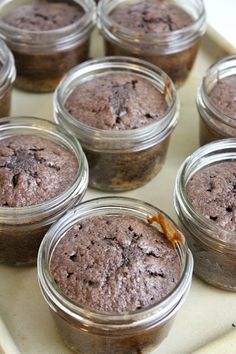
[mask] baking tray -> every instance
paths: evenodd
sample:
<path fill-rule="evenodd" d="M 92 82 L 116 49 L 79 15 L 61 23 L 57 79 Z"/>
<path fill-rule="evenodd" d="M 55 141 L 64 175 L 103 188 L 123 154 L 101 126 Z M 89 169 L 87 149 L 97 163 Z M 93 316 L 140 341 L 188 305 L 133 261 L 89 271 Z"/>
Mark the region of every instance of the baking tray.
<path fill-rule="evenodd" d="M 20 353 L 25 354 L 71 354 L 70 350 L 66 348 L 58 335 L 47 306 L 42 297 L 37 284 L 36 267 L 11 267 L 0 265 L 0 314 Z M 173 203 L 173 192 L 176 173 L 182 161 L 198 147 L 198 116 L 195 104 L 196 93 L 202 77 L 209 65 L 228 53 L 212 36 L 206 35 L 202 43 L 201 49 L 190 77 L 184 86 L 178 91 L 181 102 L 179 123 L 172 136 L 166 162 L 161 172 L 150 182 L 143 187 L 133 191 L 119 194 L 130 197 L 138 198 L 157 206 L 176 220 Z M 216 289 L 193 277 L 193 283 L 187 300 L 179 312 L 169 335 L 154 354 L 189 354 L 204 344 L 229 331 L 236 322 L 236 308 L 235 293 L 228 292 Z M 36 116 L 52 120 L 52 94 L 31 94 L 13 90 L 12 115 L 25 115 Z M 102 40 L 95 30 L 91 50 L 91 56 L 102 56 L 103 52 Z M 89 189 L 85 196 L 85 200 L 108 194 Z M 5 350 L 5 354 L 15 354 L 10 350 Z M 4 338 L 0 326 L 0 339 Z"/>

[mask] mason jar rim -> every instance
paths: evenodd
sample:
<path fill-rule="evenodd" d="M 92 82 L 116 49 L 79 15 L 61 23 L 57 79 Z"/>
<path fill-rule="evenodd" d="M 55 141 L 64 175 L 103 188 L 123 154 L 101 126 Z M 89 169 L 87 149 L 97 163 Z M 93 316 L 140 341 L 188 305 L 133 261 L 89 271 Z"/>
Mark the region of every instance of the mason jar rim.
<path fill-rule="evenodd" d="M 97 13 L 97 20 L 98 26 L 102 33 L 110 40 L 117 42 L 121 41 L 120 46 L 126 42 L 133 46 L 141 45 L 144 44 L 146 49 L 147 44 L 151 46 L 149 50 L 153 50 L 152 45 L 157 45 L 156 51 L 158 52 L 158 46 L 161 50 L 162 46 L 167 50 L 166 54 L 182 50 L 188 47 L 192 43 L 205 33 L 206 29 L 206 13 L 203 0 L 191 0 L 191 5 L 197 2 L 196 10 L 198 11 L 198 17 L 192 21 L 189 25 L 177 30 L 166 33 L 153 33 L 137 34 L 137 32 L 121 25 L 116 22 L 109 16 L 112 10 L 121 4 L 126 2 L 128 0 L 118 0 L 114 1 L 108 0 L 100 0 L 98 4 Z M 115 33 L 109 30 L 114 28 L 116 29 Z"/>
<path fill-rule="evenodd" d="M 84 11 L 83 16 L 73 23 L 66 26 L 45 31 L 41 30 L 34 31 L 15 27 L 6 23 L 0 19 L 0 36 L 9 43 L 11 47 L 20 48 L 24 45 L 30 46 L 30 49 L 35 50 L 39 49 L 42 50 L 51 50 L 52 46 L 61 49 L 69 48 L 80 42 L 85 40 L 85 38 L 95 25 L 96 17 L 96 6 L 94 0 L 73 0 L 74 3 L 80 5 Z M 0 9 L 10 3 L 16 0 L 4 0 L 1 5 Z"/>
<path fill-rule="evenodd" d="M 82 219 L 96 215 L 120 215 L 124 213 L 144 219 L 150 214 L 162 212 L 176 228 L 175 223 L 164 213 L 157 208 L 147 203 L 136 199 L 124 197 L 103 197 L 86 201 L 82 203 L 68 212 L 50 228 L 42 241 L 38 255 L 38 279 L 41 290 L 48 304 L 52 308 L 58 308 L 72 317 L 93 327 L 107 329 L 105 330 L 114 329 L 118 327 L 123 329 L 128 328 L 130 329 L 139 327 L 150 322 L 161 322 L 174 313 L 181 305 L 190 287 L 193 264 L 192 256 L 186 244 L 177 244 L 176 249 L 181 263 L 182 269 L 181 277 L 173 290 L 160 302 L 139 310 L 131 312 L 115 313 L 108 313 L 89 309 L 69 299 L 59 288 L 50 273 L 49 266 L 51 255 L 56 245 L 70 228 Z"/>
<path fill-rule="evenodd" d="M 93 148 L 99 149 L 99 146 L 104 144 L 104 142 L 108 142 L 112 143 L 112 150 L 123 150 L 127 143 L 130 148 L 139 150 L 150 147 L 163 140 L 172 132 L 177 123 L 179 111 L 179 102 L 174 84 L 167 74 L 163 70 L 156 66 L 143 60 L 136 58 L 121 56 L 108 56 L 87 61 L 71 69 L 60 82 L 55 91 L 53 100 L 54 104 L 54 120 L 58 123 L 70 129 L 73 134 L 77 134 L 81 142 L 86 145 L 86 138 L 93 139 Z M 95 73 L 102 74 L 110 73 L 115 71 L 126 72 L 142 77 L 152 84 L 157 89 L 162 93 L 166 88 L 167 94 L 164 96 L 171 102 L 161 118 L 140 128 L 115 131 L 113 130 L 106 130 L 93 127 L 81 122 L 76 118 L 69 114 L 69 112 L 65 109 L 64 104 L 69 95 L 76 86 L 87 77 L 94 77 Z"/>
<path fill-rule="evenodd" d="M 212 90 L 216 83 L 218 83 L 220 79 L 230 77 L 228 76 L 236 75 L 236 55 L 229 55 L 219 60 L 210 66 L 207 70 L 203 78 L 198 90 L 197 101 L 196 99 L 198 109 L 202 117 L 208 121 L 212 116 L 213 112 L 214 117 L 219 120 L 227 126 L 235 128 L 236 121 L 236 117 L 233 117 L 225 113 L 219 108 L 215 105 L 209 95 L 209 91 L 208 84 Z M 209 109 L 210 115 L 208 112 Z"/>
<path fill-rule="evenodd" d="M 60 127 L 52 122 L 42 118 L 26 116 L 15 116 L 11 117 L 5 117 L 0 119 L 0 140 L 16 135 L 24 134 L 29 135 L 35 135 L 50 139 L 52 141 L 60 143 L 70 149 L 76 157 L 78 164 L 78 170 L 72 184 L 63 191 L 54 197 L 38 204 L 22 207 L 0 207 L 0 222 L 14 224 L 16 221 L 19 225 L 19 219 L 29 218 L 33 216 L 38 216 L 48 211 L 55 210 L 62 207 L 63 203 L 68 202 L 69 197 L 73 199 L 77 194 L 87 186 L 88 182 L 88 164 L 79 141 L 67 133 Z M 52 221 L 46 219 L 47 223 Z M 41 124 L 43 124 L 43 129 L 41 125 Z"/>
<path fill-rule="evenodd" d="M 14 82 L 16 76 L 16 72 L 14 58 L 12 53 L 5 43 L 1 38 L 0 41 L 0 61 L 2 65 L 0 69 L 0 74 L 1 72 L 0 79 L 0 92 L 4 91 L 3 90 Z"/>
<path fill-rule="evenodd" d="M 185 189 L 186 182 L 198 171 L 202 168 L 218 162 L 220 162 L 236 160 L 236 138 L 229 138 L 213 141 L 199 148 L 191 155 L 187 157 L 178 170 L 176 178 L 174 194 L 174 204 L 177 215 L 184 213 L 199 230 L 199 227 L 202 231 L 201 237 L 207 242 L 209 242 L 214 245 L 218 245 L 219 249 L 226 250 L 230 253 L 236 251 L 236 242 L 230 242 L 229 240 L 235 240 L 235 232 L 226 230 L 221 226 L 216 224 L 205 217 L 195 209 L 189 199 Z M 226 240 L 221 239 L 215 235 L 219 234 L 219 231 L 226 236 Z"/>

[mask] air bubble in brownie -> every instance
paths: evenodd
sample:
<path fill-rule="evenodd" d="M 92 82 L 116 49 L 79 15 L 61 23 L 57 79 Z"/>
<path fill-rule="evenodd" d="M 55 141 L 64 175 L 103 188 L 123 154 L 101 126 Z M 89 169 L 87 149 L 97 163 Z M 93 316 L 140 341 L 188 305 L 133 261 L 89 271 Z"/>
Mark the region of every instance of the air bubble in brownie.
<path fill-rule="evenodd" d="M 17 135 L 0 140 L 0 184 L 1 188 L 0 199 L 0 207 L 4 207 L 16 209 L 37 205 L 52 199 L 67 189 L 74 182 L 78 167 L 78 162 L 74 154 L 61 145 L 54 142 L 48 139 L 34 135 Z M 22 224 L 17 225 L 1 224 L 0 251 L 0 262 L 11 263 L 30 263 L 35 262 L 40 243 L 49 226 L 47 224 L 43 227 L 43 220 L 35 220 L 36 224 L 42 221 L 42 226 L 35 228 L 32 221 L 32 230 L 30 230 L 30 225 L 25 225 L 25 230 Z"/>
<path fill-rule="evenodd" d="M 146 1 L 139 1 L 131 2 L 125 1 L 116 6 L 109 14 L 109 18 L 113 21 L 113 26 L 109 29 L 111 33 L 111 39 L 104 33 L 105 41 L 106 55 L 132 55 L 148 61 L 160 67 L 169 75 L 176 85 L 181 85 L 185 80 L 191 69 L 197 53 L 199 45 L 199 39 L 191 43 L 186 47 L 186 45 L 174 50 L 169 48 L 171 44 L 166 43 L 166 49 L 161 41 L 163 36 L 174 35 L 175 31 L 183 30 L 193 24 L 194 20 L 192 16 L 181 7 L 168 0 L 150 0 Z M 129 43 L 123 42 L 123 37 L 119 40 L 112 39 L 112 35 L 119 37 L 119 30 L 115 27 L 120 26 L 127 31 L 127 37 L 130 30 L 139 40 Z M 150 35 L 157 39 L 159 35 L 161 44 L 155 44 L 144 40 Z M 178 41 L 176 38 L 175 46 Z M 134 43 L 139 43 L 139 46 Z"/>
<path fill-rule="evenodd" d="M 164 95 L 153 85 L 146 80 L 136 75 L 120 73 L 107 73 L 88 80 L 80 84 L 74 89 L 65 102 L 65 107 L 70 114 L 81 122 L 94 128 L 109 131 L 128 131 L 143 127 L 162 119 L 167 109 L 167 104 Z M 161 168 L 168 145 L 168 138 L 159 143 L 149 148 L 138 151 L 124 152 L 118 152 L 112 151 L 112 146 L 104 146 L 104 151 L 96 151 L 96 147 L 89 149 L 85 143 L 83 147 L 88 159 L 90 171 L 90 186 L 105 190 L 121 190 L 137 188 L 152 178 Z"/>
<path fill-rule="evenodd" d="M 180 278 L 180 262 L 175 248 L 165 235 L 146 222 L 133 216 L 116 216 L 97 216 L 85 219 L 76 224 L 66 233 L 53 250 L 50 263 L 50 271 L 58 286 L 67 298 L 86 309 L 100 311 L 106 313 L 125 313 L 140 310 L 159 302 L 173 290 Z M 153 340 L 158 337 L 158 333 L 162 329 L 156 328 L 156 337 L 153 333 L 139 334 L 139 340 L 135 340 L 135 335 L 126 339 L 114 338 L 112 348 L 104 347 L 104 341 L 96 337 L 96 353 L 136 353 L 142 346 L 150 348 Z M 65 340 L 74 344 L 73 349 L 80 352 L 81 347 L 91 349 L 91 343 L 87 347 L 85 341 L 86 336 L 80 334 L 80 328 L 76 329 L 73 323 L 58 320 L 58 324 Z"/>
<path fill-rule="evenodd" d="M 73 1 L 62 1 L 54 2 L 46 1 L 33 1 L 29 4 L 17 5 L 0 17 L 1 22 L 8 25 L 19 33 L 20 40 L 16 46 L 10 36 L 5 38 L 14 55 L 17 71 L 17 77 L 15 85 L 20 88 L 27 91 L 43 92 L 52 91 L 57 85 L 66 72 L 71 68 L 81 62 L 86 60 L 88 56 L 88 36 L 82 40 L 81 38 L 72 42 L 70 38 L 67 42 L 63 36 L 67 36 L 69 26 L 73 25 L 82 19 L 84 12 L 83 8 Z M 28 34 L 27 40 L 32 41 L 25 47 L 21 42 L 25 32 Z M 58 37 L 57 31 L 61 29 L 65 29 L 64 34 L 63 33 Z M 74 36 L 79 29 L 76 27 L 70 37 Z"/>

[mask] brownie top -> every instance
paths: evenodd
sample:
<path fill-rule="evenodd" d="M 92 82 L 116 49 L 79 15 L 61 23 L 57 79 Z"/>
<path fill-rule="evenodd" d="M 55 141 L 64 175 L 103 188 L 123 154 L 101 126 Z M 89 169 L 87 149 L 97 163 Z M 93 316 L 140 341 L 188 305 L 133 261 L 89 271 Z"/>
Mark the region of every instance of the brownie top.
<path fill-rule="evenodd" d="M 225 114 L 231 117 L 236 118 L 236 75 L 233 75 L 226 78 L 218 80 L 218 81 L 211 91 L 210 90 L 209 96 L 215 106 Z"/>
<path fill-rule="evenodd" d="M 236 231 L 236 161 L 229 161 L 227 162 L 221 162 L 205 167 L 194 174 L 188 182 L 186 186 L 187 195 L 193 206 L 198 212 L 216 224 L 229 231 Z"/>
<path fill-rule="evenodd" d="M 136 32 L 145 34 L 150 33 L 166 33 L 174 31 L 185 27 L 191 24 L 193 21 L 192 17 L 183 9 L 170 1 L 166 0 L 144 0 L 140 1 L 128 2 L 118 6 L 110 13 L 110 17 L 118 24 Z"/>
<path fill-rule="evenodd" d="M 71 152 L 62 146 L 54 142 L 42 137 L 31 135 L 18 135 L 0 140 L 0 206 L 15 207 L 21 207 L 39 204 L 44 201 L 49 200 L 63 192 L 66 188 L 70 186 L 74 180 L 78 167 L 78 162 L 76 156 Z"/>
<path fill-rule="evenodd" d="M 53 252 L 50 265 L 51 274 L 64 294 L 75 302 L 88 308 L 106 312 L 117 312 L 134 311 L 148 306 L 161 300 L 174 288 L 180 277 L 180 262 L 176 251 L 169 240 L 153 226 L 135 217 L 127 216 L 97 216 L 92 218 L 87 218 L 73 226 L 59 242 Z"/>
<path fill-rule="evenodd" d="M 20 5 L 11 10 L 1 17 L 1 20 L 12 26 L 25 30 L 34 31 L 43 31 L 52 30 L 64 27 L 71 24 L 75 22 L 81 18 L 84 12 L 80 6 L 72 3 L 62 2 L 48 2 L 45 0 L 42 1 L 35 1 L 30 4 Z"/>
<path fill-rule="evenodd" d="M 65 102 L 65 107 L 70 114 L 85 124 L 99 129 L 108 130 L 125 130 L 138 128 L 149 124 L 161 118 L 167 109 L 167 104 L 164 96 L 159 92 L 157 88 L 146 80 L 138 76 L 127 73 L 107 73 L 88 80 L 80 84 L 74 89 Z"/>

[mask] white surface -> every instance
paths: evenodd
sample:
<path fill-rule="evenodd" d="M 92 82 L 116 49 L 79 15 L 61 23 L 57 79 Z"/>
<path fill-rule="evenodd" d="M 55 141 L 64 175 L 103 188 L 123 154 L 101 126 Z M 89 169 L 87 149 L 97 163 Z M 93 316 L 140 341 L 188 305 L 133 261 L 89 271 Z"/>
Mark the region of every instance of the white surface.
<path fill-rule="evenodd" d="M 64 345 L 57 333 L 47 307 L 40 293 L 37 282 L 36 271 L 35 267 L 16 268 L 1 265 L 0 270 L 0 313 L 21 352 L 25 354 L 67 354 L 71 353 Z M 143 187 L 133 191 L 119 194 L 142 199 L 157 206 L 176 219 L 173 204 L 173 192 L 176 173 L 182 161 L 198 147 L 198 116 L 195 106 L 196 89 L 200 82 L 201 78 L 207 67 L 224 54 L 217 46 L 211 46 L 211 42 L 205 41 L 205 45 L 202 49 L 190 78 L 183 88 L 178 91 L 181 101 L 181 110 L 179 123 L 171 138 L 171 142 L 166 162 L 162 170 L 153 180 Z M 236 294 L 216 289 L 207 285 L 194 277 L 189 297 L 177 316 L 172 329 L 168 337 L 154 353 L 159 354 L 189 354 L 206 343 L 231 330 L 232 323 L 236 323 Z M 52 94 L 27 94 L 15 90 L 13 98 L 13 115 L 33 115 L 45 118 L 52 119 Z M 84 199 L 100 196 L 105 194 L 89 189 Z M 99 41 L 95 44 L 101 53 Z M 215 354 L 222 354 L 216 350 Z"/>
<path fill-rule="evenodd" d="M 212 34 L 215 35 L 217 40 L 222 42 L 222 46 L 223 45 L 228 48 L 231 53 L 236 52 L 236 32 L 235 28 L 236 20 L 235 22 L 236 10 L 236 0 L 226 0 L 222 1 L 218 0 L 219 1 L 213 0 L 205 0 L 205 5 L 207 13 L 208 22 L 211 27 Z"/>
<path fill-rule="evenodd" d="M 13 340 L 9 332 L 1 318 L 0 319 L 0 353 L 2 354 L 6 353 L 7 354 L 20 354 L 20 353 Z"/>

